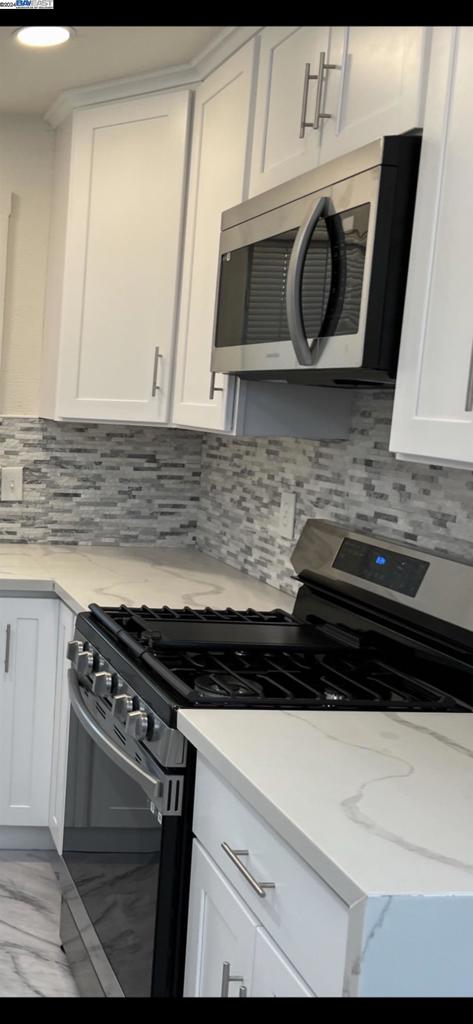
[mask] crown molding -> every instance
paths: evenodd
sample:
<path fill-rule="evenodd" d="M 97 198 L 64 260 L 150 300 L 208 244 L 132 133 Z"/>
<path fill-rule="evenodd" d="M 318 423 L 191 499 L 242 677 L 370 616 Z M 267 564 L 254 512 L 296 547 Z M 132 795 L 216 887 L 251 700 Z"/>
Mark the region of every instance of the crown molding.
<path fill-rule="evenodd" d="M 82 107 L 180 87 L 196 85 L 206 77 L 261 29 L 257 27 L 245 27 L 227 27 L 189 63 L 176 65 L 157 71 L 105 81 L 62 91 L 44 115 L 44 119 L 52 128 L 56 128 L 73 110 Z"/>

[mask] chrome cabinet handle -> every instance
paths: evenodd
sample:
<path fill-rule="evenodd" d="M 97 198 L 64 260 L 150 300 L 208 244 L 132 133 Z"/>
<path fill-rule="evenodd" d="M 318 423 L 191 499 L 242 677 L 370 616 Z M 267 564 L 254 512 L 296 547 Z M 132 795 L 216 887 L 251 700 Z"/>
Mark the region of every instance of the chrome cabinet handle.
<path fill-rule="evenodd" d="M 152 397 L 156 396 L 157 391 L 161 389 L 157 382 L 159 363 L 159 361 L 162 357 L 158 345 L 155 349 L 154 363 L 153 374 L 152 393 Z"/>
<path fill-rule="evenodd" d="M 210 400 L 213 400 L 215 392 L 224 392 L 224 387 L 215 387 L 215 378 L 216 372 L 212 370 L 211 375 L 209 397 Z"/>
<path fill-rule="evenodd" d="M 313 123 L 306 120 L 307 114 L 307 103 L 308 97 L 309 81 L 316 80 L 319 76 L 310 74 L 310 63 L 306 63 L 305 68 L 302 102 L 301 116 L 299 137 L 304 139 L 305 132 L 305 128 L 314 127 Z"/>
<path fill-rule="evenodd" d="M 224 962 L 222 970 L 221 998 L 229 998 L 229 986 L 230 982 L 243 982 L 244 978 L 240 976 L 232 976 L 230 973 L 231 967 L 229 962 Z"/>
<path fill-rule="evenodd" d="M 4 669 L 5 673 L 9 673 L 10 661 L 10 655 L 11 633 L 11 626 L 9 623 L 6 627 L 5 657 L 4 665 Z"/>
<path fill-rule="evenodd" d="M 238 850 L 232 849 L 225 841 L 220 845 L 234 865 L 248 882 L 256 893 L 263 899 L 266 895 L 265 889 L 273 889 L 276 887 L 274 882 L 257 882 L 245 866 L 239 859 L 240 856 L 249 856 L 249 850 Z"/>
<path fill-rule="evenodd" d="M 315 112 L 313 127 L 316 130 L 320 128 L 320 119 L 330 119 L 333 115 L 321 112 L 323 81 L 324 71 L 328 70 L 337 69 L 338 65 L 334 64 L 327 64 L 325 61 L 326 53 L 321 50 L 319 60 L 319 68 L 317 77 L 318 81 L 317 88 Z"/>
<path fill-rule="evenodd" d="M 470 357 L 469 370 L 468 374 L 466 395 L 465 404 L 465 411 L 470 412 L 473 410 L 473 340 L 472 342 Z"/>
<path fill-rule="evenodd" d="M 302 273 L 308 243 L 319 219 L 328 212 L 329 201 L 327 197 L 321 197 L 301 225 L 293 245 L 288 269 L 286 293 L 286 310 L 290 337 L 296 357 L 300 365 L 312 366 L 313 362 L 313 354 L 305 332 L 300 301 Z"/>

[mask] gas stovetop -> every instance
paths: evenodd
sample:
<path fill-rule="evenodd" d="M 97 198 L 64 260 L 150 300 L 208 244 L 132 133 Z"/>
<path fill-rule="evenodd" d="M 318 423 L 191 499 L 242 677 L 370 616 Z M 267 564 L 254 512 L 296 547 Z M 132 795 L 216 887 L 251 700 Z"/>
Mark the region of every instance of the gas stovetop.
<path fill-rule="evenodd" d="M 178 707 L 321 709 L 326 710 L 473 711 L 473 568 L 385 539 L 354 534 L 323 520 L 308 520 L 291 558 L 301 583 L 291 615 L 277 608 L 265 611 L 205 608 L 101 607 L 95 604 L 78 616 L 76 640 L 71 646 L 71 660 L 81 686 L 103 702 L 101 706 L 138 733 L 146 728 L 140 716 L 145 706 L 173 723 Z"/>
<path fill-rule="evenodd" d="M 445 664 L 440 655 L 401 642 L 367 627 L 355 629 L 343 624 L 331 624 L 312 615 L 305 622 L 278 609 L 263 612 L 255 610 L 170 608 L 105 608 L 90 605 L 90 620 L 111 642 L 182 706 L 348 710 L 398 710 L 425 711 L 470 710 L 473 696 L 472 676 L 464 665 L 450 666 L 447 693 L 445 689 Z"/>

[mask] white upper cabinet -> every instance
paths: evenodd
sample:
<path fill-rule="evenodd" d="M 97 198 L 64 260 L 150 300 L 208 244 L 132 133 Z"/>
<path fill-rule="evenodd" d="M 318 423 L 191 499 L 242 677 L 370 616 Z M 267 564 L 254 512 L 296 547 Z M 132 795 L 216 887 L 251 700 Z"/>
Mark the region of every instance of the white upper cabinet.
<path fill-rule="evenodd" d="M 471 241 L 473 222 L 473 135 L 472 131 L 473 49 L 473 27 L 441 27 L 434 29 L 425 123 L 396 390 L 390 448 L 414 460 L 471 466 L 473 462 L 473 299 Z"/>
<path fill-rule="evenodd" d="M 175 388 L 172 420 L 175 425 L 223 430 L 231 428 L 233 413 L 233 378 L 222 375 L 211 376 L 210 367 L 215 311 L 221 216 L 224 210 L 241 202 L 245 197 L 255 46 L 253 39 L 209 76 L 197 89 L 195 109 L 182 289 L 179 320 Z"/>
<path fill-rule="evenodd" d="M 326 115 L 321 122 L 322 138 L 319 162 L 325 162 L 366 144 L 384 135 L 400 134 L 422 125 L 427 57 L 430 29 L 423 26 L 338 26 L 331 28 L 329 53 L 327 62 L 336 66 L 325 71 L 322 94 L 322 112 Z"/>
<path fill-rule="evenodd" d="M 262 32 L 258 78 L 250 185 L 250 195 L 258 194 L 312 168 L 319 162 L 320 132 L 315 132 L 312 127 L 302 127 L 302 121 L 314 122 L 318 80 L 306 77 L 317 75 L 319 54 L 329 49 L 329 27 L 266 27 Z"/>
<path fill-rule="evenodd" d="M 425 27 L 379 26 L 305 27 L 269 27 L 262 30 L 250 184 L 250 194 L 254 195 L 387 134 L 402 133 L 422 125 L 425 77 L 430 29 Z"/>
<path fill-rule="evenodd" d="M 43 365 L 42 414 L 56 417 L 137 422 L 164 422 L 168 419 L 170 394 L 186 168 L 189 92 L 167 92 L 75 110 L 71 123 L 61 126 L 58 139 L 48 286 L 45 319 L 45 348 Z"/>

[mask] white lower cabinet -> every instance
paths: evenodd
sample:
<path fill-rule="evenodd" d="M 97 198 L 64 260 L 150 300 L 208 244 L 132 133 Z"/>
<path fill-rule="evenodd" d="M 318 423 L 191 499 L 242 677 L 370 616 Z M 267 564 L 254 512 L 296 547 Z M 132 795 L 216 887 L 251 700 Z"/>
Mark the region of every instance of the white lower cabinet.
<path fill-rule="evenodd" d="M 194 839 L 193 850 L 184 995 L 204 997 L 237 997 L 246 993 L 251 984 L 257 921 L 204 849 Z"/>
<path fill-rule="evenodd" d="M 62 854 L 67 761 L 70 709 L 70 703 L 68 694 L 66 650 L 68 641 L 73 637 L 75 616 L 67 606 L 61 603 L 59 609 L 59 625 L 57 643 L 57 655 L 54 702 L 54 716 L 49 809 L 49 828 L 58 853 Z"/>
<path fill-rule="evenodd" d="M 2 712 L 0 719 L 0 826 L 47 826 L 48 822 L 57 651 L 58 601 L 54 599 L 2 597 L 0 601 L 0 637 Z"/>
<path fill-rule="evenodd" d="M 312 997 L 316 994 L 311 991 L 300 976 L 263 929 L 258 927 L 256 935 L 253 970 L 251 989 L 249 995 L 253 997 Z"/>
<path fill-rule="evenodd" d="M 276 996 L 302 996 L 309 997 L 314 995 L 290 963 L 272 941 L 236 891 L 198 841 L 194 839 L 188 926 L 186 967 L 184 996 L 232 998 Z"/>

